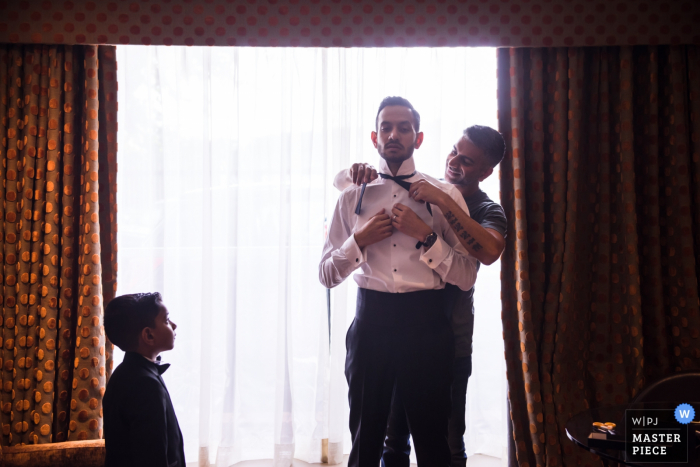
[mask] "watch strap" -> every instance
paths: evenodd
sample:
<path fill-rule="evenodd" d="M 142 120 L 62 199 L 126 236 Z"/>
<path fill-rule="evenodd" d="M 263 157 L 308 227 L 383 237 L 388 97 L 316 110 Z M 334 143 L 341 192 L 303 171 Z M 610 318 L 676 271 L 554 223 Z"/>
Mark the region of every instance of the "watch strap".
<path fill-rule="evenodd" d="M 437 235 L 434 231 L 432 232 L 426 236 L 425 240 L 421 241 L 418 241 L 416 245 L 416 249 L 420 249 L 423 246 L 428 246 L 429 249 L 433 244 L 434 244 L 437 239 Z"/>

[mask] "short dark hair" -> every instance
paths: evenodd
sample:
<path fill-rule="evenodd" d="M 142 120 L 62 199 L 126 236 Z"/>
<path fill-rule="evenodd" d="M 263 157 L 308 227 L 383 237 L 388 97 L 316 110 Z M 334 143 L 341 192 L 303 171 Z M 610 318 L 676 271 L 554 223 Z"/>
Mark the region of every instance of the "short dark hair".
<path fill-rule="evenodd" d="M 134 350 L 138 346 L 140 332 L 147 327 L 155 327 L 155 319 L 163 305 L 160 293 L 155 292 L 151 293 L 141 293 L 122 295 L 111 300 L 106 306 L 104 316 L 104 325 L 106 334 L 110 341 L 124 351 Z"/>
<path fill-rule="evenodd" d="M 504 156 L 506 147 L 504 138 L 499 132 L 487 126 L 473 125 L 464 130 L 463 135 L 471 141 L 478 148 L 483 152 L 489 163 L 492 168 L 500 163 Z"/>
<path fill-rule="evenodd" d="M 408 100 L 402 97 L 398 96 L 389 96 L 384 98 L 381 102 L 375 118 L 375 129 L 378 129 L 378 122 L 377 122 L 379 114 L 385 107 L 390 106 L 402 106 L 406 107 L 410 109 L 414 118 L 415 124 L 415 129 L 418 133 L 420 129 L 420 115 L 418 112 Z"/>

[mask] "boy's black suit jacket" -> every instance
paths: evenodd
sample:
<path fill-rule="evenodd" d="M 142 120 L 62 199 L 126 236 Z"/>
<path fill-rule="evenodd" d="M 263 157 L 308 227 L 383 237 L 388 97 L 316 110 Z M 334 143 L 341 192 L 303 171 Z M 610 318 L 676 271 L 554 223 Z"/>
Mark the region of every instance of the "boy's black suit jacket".
<path fill-rule="evenodd" d="M 122 363 L 115 369 L 108 383 L 103 401 L 104 419 L 104 434 L 106 446 L 106 458 L 105 467 L 185 467 L 185 460 L 182 436 L 170 397 L 161 375 L 170 365 L 153 363 L 137 353 L 127 352 Z"/>

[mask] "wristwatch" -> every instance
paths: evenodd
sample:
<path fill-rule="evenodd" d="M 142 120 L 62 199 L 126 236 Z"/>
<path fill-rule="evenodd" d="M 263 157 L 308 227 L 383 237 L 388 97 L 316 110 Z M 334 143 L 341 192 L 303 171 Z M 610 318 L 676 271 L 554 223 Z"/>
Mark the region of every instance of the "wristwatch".
<path fill-rule="evenodd" d="M 418 249 L 422 246 L 426 246 L 426 249 L 430 249 L 437 239 L 437 234 L 434 232 L 432 232 L 426 236 L 425 240 L 421 241 L 419 241 L 416 245 L 416 249 Z"/>
<path fill-rule="evenodd" d="M 434 232 L 430 232 L 432 233 L 428 234 L 423 242 L 423 246 L 427 249 L 429 249 L 435 243 L 437 239 L 437 234 Z"/>

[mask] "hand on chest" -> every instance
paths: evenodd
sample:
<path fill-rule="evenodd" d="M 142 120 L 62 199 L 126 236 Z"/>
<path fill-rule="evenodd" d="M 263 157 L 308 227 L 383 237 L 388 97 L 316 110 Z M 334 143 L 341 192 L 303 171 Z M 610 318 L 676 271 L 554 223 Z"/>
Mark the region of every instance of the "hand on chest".
<path fill-rule="evenodd" d="M 395 183 L 390 181 L 383 183 L 370 184 L 366 186 L 364 195 L 362 199 L 360 214 L 356 216 L 353 231 L 359 230 L 373 217 L 384 209 L 384 213 L 393 216 L 392 210 L 397 203 L 410 209 L 426 224 L 432 229 L 434 220 L 425 203 L 417 202 L 410 198 L 408 190 Z M 392 248 L 401 248 L 409 246 L 415 250 L 416 240 L 394 228 L 392 236 L 378 243 L 376 247 L 388 246 L 387 243 L 391 243 Z"/>

